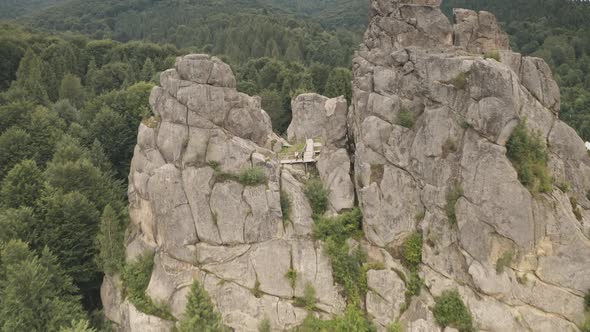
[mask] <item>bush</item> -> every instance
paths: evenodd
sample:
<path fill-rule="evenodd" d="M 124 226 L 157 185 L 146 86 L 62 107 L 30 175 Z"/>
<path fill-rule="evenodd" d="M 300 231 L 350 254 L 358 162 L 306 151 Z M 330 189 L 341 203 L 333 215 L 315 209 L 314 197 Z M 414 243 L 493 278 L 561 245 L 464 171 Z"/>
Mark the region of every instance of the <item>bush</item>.
<path fill-rule="evenodd" d="M 581 332 L 590 332 L 590 313 L 587 313 L 586 316 L 585 320 L 581 328 Z"/>
<path fill-rule="evenodd" d="M 403 109 L 399 111 L 398 118 L 398 123 L 399 125 L 410 129 L 414 127 L 415 123 L 415 118 L 414 114 L 410 111 Z"/>
<path fill-rule="evenodd" d="M 456 183 L 447 194 L 446 197 L 447 203 L 446 208 L 446 212 L 448 219 L 451 224 L 457 224 L 456 209 L 456 204 L 459 199 L 463 194 L 463 189 L 460 184 Z"/>
<path fill-rule="evenodd" d="M 293 269 L 289 269 L 285 276 L 290 282 L 291 287 L 294 288 L 295 288 L 295 286 L 297 278 L 297 271 Z"/>
<path fill-rule="evenodd" d="M 284 191 L 281 191 L 280 196 L 280 201 L 283 218 L 283 222 L 287 222 L 290 220 L 291 216 L 291 212 L 292 204 L 290 196 Z"/>
<path fill-rule="evenodd" d="M 495 50 L 494 51 L 486 52 L 484 55 L 484 59 L 494 59 L 499 62 L 501 61 L 501 57 L 499 51 Z"/>
<path fill-rule="evenodd" d="M 271 332 L 271 324 L 269 320 L 269 319 L 265 318 L 267 319 L 262 320 L 259 325 L 258 327 L 258 331 L 261 332 Z"/>
<path fill-rule="evenodd" d="M 312 315 L 308 315 L 302 324 L 294 329 L 293 332 L 330 332 L 335 331 L 372 332 L 376 332 L 377 330 L 367 318 L 365 313 L 356 306 L 348 305 L 343 316 L 336 317 L 333 319 L 324 321 L 319 319 Z"/>
<path fill-rule="evenodd" d="M 308 282 L 305 286 L 304 291 L 303 297 L 299 297 L 295 298 L 294 305 L 296 306 L 305 308 L 307 310 L 314 310 L 317 302 L 316 293 L 316 291 L 312 284 Z"/>
<path fill-rule="evenodd" d="M 590 290 L 588 290 L 584 298 L 585 307 L 586 311 L 589 311 L 590 313 Z"/>
<path fill-rule="evenodd" d="M 461 332 L 470 332 L 474 331 L 473 321 L 471 313 L 461 298 L 457 290 L 448 290 L 443 292 L 441 296 L 435 299 L 435 305 L 433 309 L 433 312 L 435 319 L 440 326 L 445 327 L 453 327 L 457 329 Z"/>
<path fill-rule="evenodd" d="M 316 215 L 323 215 L 327 211 L 328 205 L 328 199 L 329 193 L 327 189 L 323 185 L 320 179 L 314 178 L 307 181 L 304 187 L 304 192 L 312 208 L 312 212 Z"/>
<path fill-rule="evenodd" d="M 457 147 L 455 143 L 455 141 L 450 138 L 448 138 L 445 142 L 442 147 L 442 158 L 446 158 L 448 155 L 457 151 Z"/>
<path fill-rule="evenodd" d="M 546 193 L 552 191 L 552 179 L 549 173 L 547 165 L 549 157 L 546 146 L 544 145 L 543 140 L 539 133 L 530 133 L 526 126 L 526 121 L 523 120 L 518 123 L 506 145 L 507 149 L 507 156 L 511 161 L 517 172 L 519 180 L 525 186 L 533 193 L 541 192 Z"/>
<path fill-rule="evenodd" d="M 245 186 L 256 186 L 268 183 L 267 182 L 267 178 L 266 174 L 262 168 L 258 167 L 251 167 L 253 168 L 248 168 L 241 171 L 238 176 L 238 182 Z"/>
<path fill-rule="evenodd" d="M 496 270 L 497 274 L 499 274 L 503 273 L 504 269 L 510 265 L 512 261 L 514 256 L 514 252 L 511 250 L 506 252 L 499 258 L 498 259 L 496 263 Z"/>
<path fill-rule="evenodd" d="M 182 319 L 179 323 L 178 332 L 185 332 L 202 331 L 213 332 L 223 332 L 229 330 L 223 325 L 221 317 L 212 303 L 207 292 L 200 283 L 195 281 L 191 287 L 191 291 L 188 296 L 188 302 Z"/>
<path fill-rule="evenodd" d="M 149 285 L 153 268 L 154 260 L 154 255 L 150 253 L 142 256 L 133 262 L 126 265 L 123 270 L 122 274 L 123 288 L 126 293 L 129 300 L 138 310 L 146 314 L 159 317 L 168 320 L 175 320 L 171 313 L 169 308 L 166 305 L 153 303 L 153 300 L 146 295 L 146 290 Z"/>
<path fill-rule="evenodd" d="M 349 254 L 350 249 L 347 243 L 348 238 L 362 236 L 361 223 L 362 219 L 362 215 L 359 208 L 333 218 L 322 217 L 317 219 L 314 228 L 313 234 L 316 239 L 325 241 L 325 250 L 331 262 L 335 281 L 344 287 L 344 292 L 350 303 L 359 303 L 366 293 L 367 287 L 366 272 L 363 265 L 366 260 L 364 252 L 360 249 L 354 250 L 352 254 Z"/>
<path fill-rule="evenodd" d="M 405 266 L 412 271 L 418 270 L 417 269 L 422 260 L 422 253 L 423 241 L 422 234 L 418 232 L 413 232 L 405 241 L 403 247 L 403 261 Z"/>
<path fill-rule="evenodd" d="M 392 323 L 387 326 L 387 332 L 402 332 L 402 326 L 400 322 L 398 321 Z"/>
<path fill-rule="evenodd" d="M 448 83 L 452 85 L 458 90 L 463 90 L 467 87 L 468 79 L 469 72 L 465 72 L 459 74 L 454 78 L 449 81 Z"/>
<path fill-rule="evenodd" d="M 409 305 L 409 300 L 411 297 L 420 295 L 421 290 L 423 283 L 422 279 L 418 275 L 417 271 L 412 271 L 408 276 L 405 281 L 407 290 L 405 294 L 407 302 Z"/>
<path fill-rule="evenodd" d="M 378 164 L 372 164 L 371 167 L 370 183 L 376 182 L 379 186 L 382 181 L 384 173 L 384 165 Z"/>

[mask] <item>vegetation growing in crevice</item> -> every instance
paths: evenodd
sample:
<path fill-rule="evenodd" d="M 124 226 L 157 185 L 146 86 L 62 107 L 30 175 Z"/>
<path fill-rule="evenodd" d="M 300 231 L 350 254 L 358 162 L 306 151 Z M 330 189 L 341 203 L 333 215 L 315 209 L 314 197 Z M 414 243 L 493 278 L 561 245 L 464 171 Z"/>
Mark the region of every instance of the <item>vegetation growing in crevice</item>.
<path fill-rule="evenodd" d="M 331 320 L 321 320 L 313 315 L 308 315 L 302 324 L 291 331 L 293 332 L 338 332 L 342 331 L 367 332 L 376 332 L 377 330 L 367 317 L 365 312 L 357 306 L 349 304 L 346 309 L 343 315 L 336 317 Z"/>
<path fill-rule="evenodd" d="M 271 332 L 271 324 L 268 318 L 266 318 L 262 320 L 258 326 L 258 332 Z"/>
<path fill-rule="evenodd" d="M 398 321 L 394 321 L 396 322 L 393 322 L 387 326 L 387 332 L 403 332 L 401 323 Z"/>
<path fill-rule="evenodd" d="M 245 186 L 256 186 L 265 184 L 269 181 L 263 168 L 257 166 L 245 168 L 243 169 L 237 174 L 231 172 L 227 172 L 222 170 L 218 161 L 209 161 L 208 164 L 214 171 L 215 180 L 218 182 L 233 181 L 237 182 Z"/>
<path fill-rule="evenodd" d="M 326 212 L 328 208 L 329 200 L 328 201 L 329 194 L 328 190 L 324 186 L 319 178 L 311 178 L 305 183 L 304 188 L 304 193 L 308 200 L 312 209 L 313 214 L 318 218 Z"/>
<path fill-rule="evenodd" d="M 468 82 L 468 78 L 470 74 L 470 72 L 462 72 L 456 76 L 446 83 L 453 85 L 457 90 L 464 90 L 467 86 Z"/>
<path fill-rule="evenodd" d="M 373 164 L 369 167 L 371 167 L 371 171 L 370 180 L 371 183 L 375 183 L 378 185 L 380 185 L 383 179 L 384 173 L 384 165 L 380 164 Z"/>
<path fill-rule="evenodd" d="M 315 238 L 325 242 L 325 250 L 331 262 L 335 281 L 343 287 L 345 295 L 350 303 L 355 304 L 359 304 L 362 300 L 367 290 L 366 270 L 362 267 L 366 260 L 366 255 L 361 249 L 357 248 L 350 254 L 350 250 L 347 240 L 350 238 L 357 238 L 362 236 L 362 215 L 359 209 L 354 210 L 332 218 L 326 217 L 322 217 L 316 218 L 313 233 Z"/>
<path fill-rule="evenodd" d="M 296 283 L 297 279 L 297 271 L 292 268 L 290 268 L 286 274 L 285 276 L 290 282 L 291 287 L 294 288 L 295 288 Z"/>
<path fill-rule="evenodd" d="M 515 128 L 511 136 L 506 145 L 508 157 L 517 171 L 518 178 L 523 185 L 528 188 L 531 193 L 549 193 L 552 189 L 552 178 L 549 172 L 547 164 L 550 156 L 539 132 L 530 132 L 526 125 L 526 120 L 521 120 Z"/>
<path fill-rule="evenodd" d="M 439 297 L 435 298 L 435 305 L 432 311 L 436 321 L 441 327 L 452 327 L 457 329 L 461 332 L 471 332 L 475 331 L 472 315 L 470 311 L 461 298 L 461 297 L 457 290 L 446 290 Z"/>
<path fill-rule="evenodd" d="M 288 193 L 287 192 L 282 190 L 280 194 L 280 202 L 282 214 L 283 221 L 285 224 L 291 220 L 291 216 L 292 202 L 290 197 Z"/>
<path fill-rule="evenodd" d="M 453 186 L 447 194 L 446 197 L 447 204 L 446 207 L 446 212 L 449 222 L 453 225 L 457 223 L 456 208 L 456 204 L 460 197 L 464 194 L 462 186 L 457 182 Z"/>
<path fill-rule="evenodd" d="M 261 290 L 260 289 L 261 284 L 257 277 L 256 279 L 254 287 L 255 288 L 251 289 L 252 296 L 253 295 L 257 298 L 261 298 L 263 294 Z"/>
<path fill-rule="evenodd" d="M 221 315 L 217 312 L 217 308 L 213 304 L 207 292 L 199 282 L 195 281 L 188 296 L 188 302 L 182 317 L 178 325 L 178 332 L 185 332 L 204 331 L 213 332 L 227 332 L 230 330 L 223 325 Z"/>
<path fill-rule="evenodd" d="M 423 239 L 422 234 L 418 232 L 414 232 L 404 241 L 403 248 L 403 263 L 409 270 L 414 271 L 418 270 L 419 265 L 422 261 L 422 257 Z"/>
<path fill-rule="evenodd" d="M 146 314 L 159 317 L 168 320 L 175 320 L 170 311 L 168 305 L 155 303 L 146 293 L 151 278 L 154 262 L 154 255 L 150 252 L 139 257 L 134 261 L 126 265 L 122 271 L 123 291 L 131 303 L 140 311 Z"/>
<path fill-rule="evenodd" d="M 510 250 L 503 254 L 497 259 L 496 266 L 495 265 L 497 274 L 499 274 L 503 273 L 505 268 L 509 266 L 512 262 L 514 257 L 514 251 Z"/>
<path fill-rule="evenodd" d="M 581 221 L 583 218 L 582 212 L 577 202 L 577 200 L 574 196 L 570 197 L 570 203 L 572 207 L 572 210 L 575 216 L 578 221 Z"/>
<path fill-rule="evenodd" d="M 457 151 L 457 147 L 455 142 L 453 139 L 449 138 L 445 141 L 445 142 L 442 147 L 442 159 L 447 158 L 448 155 Z"/>
<path fill-rule="evenodd" d="M 404 108 L 402 108 L 399 113 L 398 115 L 397 124 L 401 126 L 409 129 L 413 128 L 415 124 L 416 118 L 414 113 Z"/>
<path fill-rule="evenodd" d="M 303 296 L 301 297 L 296 297 L 293 303 L 295 306 L 304 308 L 309 311 L 314 311 L 316 306 L 317 300 L 316 295 L 316 291 L 312 284 L 308 282 L 305 286 Z"/>
<path fill-rule="evenodd" d="M 495 51 L 490 51 L 485 53 L 484 55 L 484 59 L 493 59 L 499 62 L 501 61 L 501 56 L 498 50 L 493 50 Z"/>
<path fill-rule="evenodd" d="M 125 243 L 124 239 L 128 221 L 127 210 L 118 207 L 114 207 L 109 204 L 104 208 L 100 221 L 99 230 L 96 241 L 97 247 L 99 252 L 95 259 L 98 266 L 106 274 L 112 274 L 121 271 L 125 262 Z"/>

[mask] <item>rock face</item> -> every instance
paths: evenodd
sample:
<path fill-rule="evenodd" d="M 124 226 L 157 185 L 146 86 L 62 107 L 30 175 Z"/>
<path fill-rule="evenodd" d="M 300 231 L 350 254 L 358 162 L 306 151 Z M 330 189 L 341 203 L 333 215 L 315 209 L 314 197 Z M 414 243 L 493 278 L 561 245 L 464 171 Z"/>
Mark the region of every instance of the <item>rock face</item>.
<path fill-rule="evenodd" d="M 333 280 L 330 264 L 322 249 L 322 244 L 311 240 L 311 212 L 301 190 L 301 184 L 286 172 L 281 175 L 277 154 L 270 150 L 276 137 L 272 132 L 269 116 L 260 108 L 260 99 L 236 92 L 235 79 L 230 67 L 216 58 L 205 55 L 188 55 L 177 59 L 176 68 L 161 73 L 161 86 L 153 89 L 149 100 L 155 116 L 140 127 L 129 179 L 129 191 L 131 225 L 126 257 L 130 261 L 147 252 L 155 252 L 153 273 L 146 294 L 155 302 L 169 305 L 174 316 L 180 320 L 186 304 L 188 291 L 195 279 L 203 284 L 221 313 L 226 324 L 238 331 L 257 331 L 259 322 L 268 317 L 274 329 L 286 329 L 299 325 L 307 315 L 307 311 L 293 305 L 294 298 L 302 295 L 308 282 L 317 290 L 318 305 L 327 315 L 342 313 L 344 302 Z M 106 277 L 102 293 L 107 316 L 124 331 L 170 331 L 175 323 L 141 313 L 128 301 L 120 297 L 120 283 L 117 277 Z M 280 202 L 281 181 L 295 202 L 294 223 L 284 225 Z M 267 179 L 266 183 L 254 186 L 240 183 L 235 175 L 256 168 L 262 169 Z M 297 281 L 293 286 L 286 276 L 290 269 L 297 271 Z M 346 113 L 344 113 L 344 132 L 337 135 L 346 135 Z"/>
<path fill-rule="evenodd" d="M 322 150 L 315 167 L 323 184 L 330 192 L 328 214 L 338 214 L 359 205 L 363 213 L 364 239 L 349 240 L 350 246 L 363 249 L 367 254 L 367 292 L 363 308 L 380 332 L 398 319 L 407 331 L 441 331 L 431 311 L 439 294 L 456 288 L 471 312 L 479 331 L 578 331 L 584 319 L 584 294 L 590 287 L 590 202 L 586 196 L 590 186 L 590 157 L 576 132 L 559 120 L 560 92 L 545 61 L 510 52 L 507 38 L 491 13 L 456 10 L 454 26 L 439 10 L 440 0 L 372 0 L 366 38 L 353 62 L 353 104 L 349 110 L 344 97 L 330 99 L 316 94 L 304 94 L 292 100 L 293 121 L 287 132 L 291 143 L 312 139 L 322 142 Z M 163 72 L 149 99 L 155 116 L 140 127 L 129 179 L 130 227 L 126 248 L 129 261 L 147 252 L 154 253 L 154 267 L 145 296 L 170 306 L 172 316 L 181 319 L 191 284 L 197 280 L 207 289 L 225 324 L 237 331 L 258 331 L 259 322 L 268 318 L 274 331 L 288 330 L 301 324 L 309 312 L 293 303 L 310 283 L 317 292 L 316 316 L 327 318 L 342 314 L 346 305 L 321 241 L 313 240 L 312 209 L 304 193 L 305 169 L 279 163 L 280 140 L 272 131 L 269 117 L 261 108 L 260 99 L 237 92 L 235 78 L 229 66 L 208 55 L 188 55 L 177 59 L 176 68 Z M 549 152 L 549 168 L 556 184 L 549 193 L 532 193 L 519 182 L 516 170 L 506 155 L 506 145 L 517 124 L 525 118 L 527 127 L 539 133 Z M 120 277 L 107 275 L 101 291 L 106 315 L 123 331 L 171 331 L 176 323 L 142 313 L 122 295 Z M 420 295 L 406 299 L 405 294 L 412 286 L 399 254 L 406 238 L 418 231 L 424 242 L 418 274 L 425 284 Z M 262 169 L 267 180 L 256 185 L 239 180 L 238 173 Z M 283 221 L 280 195 L 287 195 L 292 206 L 287 222 Z M 294 281 L 286 277 L 292 270 L 298 274 Z"/>
<path fill-rule="evenodd" d="M 582 296 L 590 287 L 590 233 L 587 226 L 590 201 L 584 196 L 589 187 L 590 160 L 579 137 L 559 119 L 559 90 L 545 61 L 509 51 L 508 39 L 491 13 L 455 10 L 456 25 L 449 23 L 438 8 L 440 1 L 374 1 L 371 5 L 370 23 L 362 46 L 353 62 L 354 71 L 352 129 L 356 144 L 354 164 L 356 189 L 363 214 L 366 238 L 371 245 L 394 251 L 411 232 L 421 231 L 425 243 L 421 270 L 428 292 L 415 299 L 401 318 L 408 331 L 439 331 L 428 308 L 443 290 L 457 288 L 472 312 L 478 328 L 487 331 L 577 331 L 584 318 Z M 533 195 L 519 182 L 516 171 L 506 156 L 506 144 L 518 121 L 526 118 L 528 128 L 539 132 L 550 152 L 550 168 L 556 183 L 571 183 L 571 189 L 565 193 L 556 187 L 550 193 Z M 397 276 L 384 272 L 377 276 L 369 271 L 375 289 L 382 293 L 398 283 Z M 456 204 L 456 224 L 449 222 L 447 193 L 460 186 L 462 193 Z M 385 310 L 376 310 L 375 321 L 380 327 L 399 318 L 399 313 L 384 317 Z M 496 271 L 496 263 L 509 252 L 514 256 L 502 273 Z M 411 128 L 400 126 L 399 115 L 402 111 L 416 120 Z M 387 296 L 376 298 L 367 298 L 367 308 L 378 308 Z M 577 220 L 569 197 L 577 199 L 580 215 Z M 482 55 L 489 52 L 498 52 L 500 61 Z"/>

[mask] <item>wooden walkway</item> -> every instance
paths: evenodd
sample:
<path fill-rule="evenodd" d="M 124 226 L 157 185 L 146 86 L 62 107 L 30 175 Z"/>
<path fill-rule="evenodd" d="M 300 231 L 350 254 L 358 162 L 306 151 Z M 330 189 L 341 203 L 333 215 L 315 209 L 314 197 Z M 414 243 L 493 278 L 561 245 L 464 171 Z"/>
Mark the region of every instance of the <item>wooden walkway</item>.
<path fill-rule="evenodd" d="M 307 139 L 304 149 L 300 152 L 298 151 L 288 155 L 284 155 L 280 156 L 281 164 L 302 164 L 315 163 L 321 151 L 322 145 L 321 143 L 315 143 L 313 139 Z"/>

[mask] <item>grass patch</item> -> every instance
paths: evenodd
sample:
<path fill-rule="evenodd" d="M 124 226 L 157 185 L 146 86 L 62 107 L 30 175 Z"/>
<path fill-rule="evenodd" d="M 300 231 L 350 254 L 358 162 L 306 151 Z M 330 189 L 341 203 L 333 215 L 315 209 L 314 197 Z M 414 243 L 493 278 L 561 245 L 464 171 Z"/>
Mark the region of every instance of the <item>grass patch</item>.
<path fill-rule="evenodd" d="M 448 155 L 457 151 L 457 147 L 455 141 L 450 138 L 448 138 L 445 142 L 442 147 L 442 158 L 447 158 Z"/>
<path fill-rule="evenodd" d="M 448 290 L 443 292 L 441 296 L 436 298 L 433 310 L 434 317 L 438 324 L 444 328 L 447 327 L 452 327 L 457 329 L 461 332 L 470 332 L 475 331 L 473 324 L 473 319 L 471 313 L 461 298 L 457 290 Z"/>
<path fill-rule="evenodd" d="M 290 282 L 291 287 L 294 288 L 295 288 L 295 286 L 297 278 L 297 271 L 293 269 L 289 269 L 285 276 Z"/>
<path fill-rule="evenodd" d="M 377 330 L 375 326 L 371 323 L 365 313 L 359 308 L 352 305 L 348 305 L 345 311 L 344 315 L 336 317 L 331 320 L 321 320 L 312 315 L 308 315 L 302 324 L 291 331 L 295 332 L 342 332 L 346 331 L 357 332 L 376 332 Z"/>
<path fill-rule="evenodd" d="M 414 271 L 418 270 L 419 265 L 422 261 L 422 257 L 423 239 L 422 234 L 418 232 L 414 232 L 404 241 L 403 248 L 403 263 L 409 270 Z"/>
<path fill-rule="evenodd" d="M 486 52 L 484 55 L 484 59 L 493 59 L 499 62 L 501 61 L 501 58 L 500 54 L 498 50 L 493 50 L 495 51 Z"/>
<path fill-rule="evenodd" d="M 400 324 L 399 320 L 388 325 L 386 331 L 389 332 L 403 332 L 401 322 Z"/>
<path fill-rule="evenodd" d="M 300 142 L 302 143 L 298 143 L 291 146 L 286 146 L 282 148 L 280 153 L 283 154 L 293 154 L 296 152 L 303 152 L 304 149 L 306 144 L 305 142 Z"/>
<path fill-rule="evenodd" d="M 384 165 L 378 164 L 373 164 L 370 166 L 371 168 L 370 183 L 375 183 L 380 184 L 382 181 L 384 173 Z"/>
<path fill-rule="evenodd" d="M 133 262 L 127 264 L 124 268 L 122 274 L 123 290 L 130 302 L 140 311 L 148 315 L 156 316 L 171 321 L 175 320 L 170 311 L 170 307 L 164 304 L 155 303 L 146 293 L 151 277 L 154 261 L 154 256 L 151 252 L 140 257 Z"/>
<path fill-rule="evenodd" d="M 416 119 L 414 113 L 405 109 L 401 109 L 398 115 L 398 117 L 397 124 L 403 127 L 408 128 L 410 129 L 414 127 Z"/>
<path fill-rule="evenodd" d="M 314 227 L 314 238 L 324 241 L 326 253 L 330 259 L 333 271 L 335 281 L 343 287 L 345 295 L 351 304 L 360 304 L 367 290 L 367 283 L 366 270 L 362 267 L 366 260 L 366 254 L 360 249 L 354 250 L 351 255 L 346 239 L 362 237 L 362 229 L 361 227 L 362 215 L 359 209 L 354 210 L 333 218 L 321 217 L 316 219 Z"/>
<path fill-rule="evenodd" d="M 505 268 L 509 266 L 513 260 L 514 256 L 514 251 L 510 250 L 506 252 L 500 257 L 499 257 L 496 263 L 496 270 L 497 274 L 500 274 L 504 272 Z"/>
<path fill-rule="evenodd" d="M 463 90 L 467 87 L 468 81 L 469 72 L 462 72 L 452 79 L 445 83 L 453 85 L 455 89 L 459 90 Z"/>
<path fill-rule="evenodd" d="M 570 191 L 571 187 L 570 183 L 566 181 L 564 181 L 556 184 L 557 188 L 561 190 L 564 193 L 566 193 Z"/>
<path fill-rule="evenodd" d="M 406 298 L 406 303 L 410 304 L 409 303 L 409 299 L 411 299 L 411 297 L 420 295 L 421 290 L 423 283 L 422 279 L 418 275 L 417 271 L 412 271 L 407 277 L 405 281 L 406 283 L 406 287 L 407 289 L 405 294 Z"/>
<path fill-rule="evenodd" d="M 286 223 L 290 220 L 291 216 L 292 202 L 290 196 L 285 191 L 281 191 L 280 196 L 280 201 L 281 209 L 283 217 L 283 222 Z"/>
<path fill-rule="evenodd" d="M 456 204 L 459 199 L 463 194 L 463 189 L 460 184 L 456 183 L 447 194 L 446 197 L 447 203 L 446 208 L 446 212 L 448 219 L 451 224 L 457 224 L 456 209 Z"/>
<path fill-rule="evenodd" d="M 533 133 L 529 132 L 525 120 L 521 120 L 515 128 L 507 144 L 507 155 L 517 172 L 519 181 L 533 193 L 549 193 L 552 189 L 552 180 L 547 165 L 549 158 L 547 150 L 539 133 Z"/>
<path fill-rule="evenodd" d="M 256 186 L 266 184 L 268 180 L 265 171 L 260 167 L 252 167 L 241 170 L 238 176 L 238 182 L 245 186 Z"/>
<path fill-rule="evenodd" d="M 327 210 L 328 206 L 328 200 L 329 192 L 324 186 L 319 178 L 313 178 L 308 180 L 305 184 L 304 189 L 304 193 L 308 200 L 312 209 L 313 214 L 320 216 L 324 214 Z"/>
<path fill-rule="evenodd" d="M 308 282 L 305 286 L 304 291 L 304 293 L 302 297 L 296 297 L 293 303 L 295 306 L 304 308 L 307 310 L 311 311 L 315 310 L 316 304 L 317 304 L 316 291 L 312 284 Z"/>

